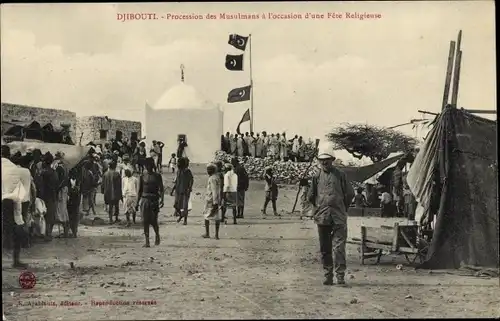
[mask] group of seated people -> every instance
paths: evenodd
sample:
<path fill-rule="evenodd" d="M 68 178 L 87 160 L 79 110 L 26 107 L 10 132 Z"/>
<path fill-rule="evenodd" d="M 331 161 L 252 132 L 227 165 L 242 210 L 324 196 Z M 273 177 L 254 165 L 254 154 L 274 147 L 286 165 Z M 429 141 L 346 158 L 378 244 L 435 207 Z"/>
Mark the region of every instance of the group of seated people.
<path fill-rule="evenodd" d="M 399 193 L 389 193 L 389 188 L 382 186 L 375 187 L 368 184 L 366 190 L 362 187 L 357 187 L 355 191 L 355 195 L 350 206 L 357 209 L 371 208 L 380 209 L 380 217 L 405 217 L 412 221 L 415 217 L 417 203 L 407 184 L 405 184 L 403 192 L 401 196 L 396 195 Z M 309 186 L 309 182 L 308 179 L 301 179 L 300 184 L 302 190 L 301 203 L 303 216 L 312 216 L 312 207 L 308 202 L 306 197 Z"/>
<path fill-rule="evenodd" d="M 381 217 L 405 217 L 412 220 L 415 216 L 416 206 L 416 202 L 415 198 L 407 186 L 406 185 L 402 196 L 397 193 L 389 193 L 389 189 L 385 187 L 381 187 L 372 191 L 368 196 L 369 198 L 366 197 L 363 187 L 359 187 L 356 189 L 356 193 L 351 206 L 357 208 L 381 208 Z"/>
<path fill-rule="evenodd" d="M 246 132 L 245 134 L 232 134 L 229 132 L 221 136 L 221 150 L 233 156 L 247 156 L 260 158 L 269 157 L 273 158 L 277 160 L 286 161 L 290 160 L 296 162 L 301 162 L 308 161 L 313 157 L 315 146 L 310 138 L 306 143 L 301 136 L 295 135 L 292 139 L 288 139 L 285 133 L 268 134 L 264 131 L 261 133 Z"/>

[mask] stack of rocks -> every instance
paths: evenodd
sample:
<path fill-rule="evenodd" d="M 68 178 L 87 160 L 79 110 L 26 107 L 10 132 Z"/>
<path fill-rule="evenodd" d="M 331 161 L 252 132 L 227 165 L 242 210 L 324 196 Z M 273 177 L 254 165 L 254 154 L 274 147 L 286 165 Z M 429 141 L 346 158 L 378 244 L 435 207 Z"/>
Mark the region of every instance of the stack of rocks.
<path fill-rule="evenodd" d="M 268 157 L 264 158 L 244 157 L 238 157 L 238 159 L 245 168 L 251 180 L 263 180 L 266 167 L 270 166 L 273 170 L 278 184 L 297 184 L 302 176 L 307 170 L 306 178 L 310 177 L 316 168 L 314 165 L 309 168 L 310 162 L 295 162 L 289 161 L 285 162 L 273 159 Z M 215 161 L 230 162 L 233 156 L 221 151 L 216 152 Z"/>
<path fill-rule="evenodd" d="M 318 169 L 314 162 L 311 167 L 309 162 L 295 162 L 289 161 L 285 162 L 272 159 L 268 157 L 264 158 L 244 157 L 237 157 L 239 161 L 243 165 L 247 172 L 251 180 L 263 180 L 264 176 L 265 168 L 269 166 L 272 168 L 278 184 L 294 185 L 298 184 L 304 173 L 306 173 L 305 178 L 309 179 Z M 221 151 L 217 151 L 215 157 L 215 161 L 221 161 L 227 163 L 229 163 L 234 156 Z M 355 188 L 364 186 L 364 184 L 362 183 L 351 181 L 351 185 Z M 336 165 L 342 169 L 343 165 Z"/>

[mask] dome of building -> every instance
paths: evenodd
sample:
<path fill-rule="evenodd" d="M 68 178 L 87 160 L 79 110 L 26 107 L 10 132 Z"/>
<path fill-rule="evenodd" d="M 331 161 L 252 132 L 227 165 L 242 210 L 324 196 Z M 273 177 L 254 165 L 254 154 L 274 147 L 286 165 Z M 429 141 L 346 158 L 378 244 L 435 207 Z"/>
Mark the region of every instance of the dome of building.
<path fill-rule="evenodd" d="M 216 108 L 214 104 L 208 100 L 204 99 L 197 91 L 195 88 L 182 82 L 166 91 L 158 100 L 154 105 L 152 109 L 159 110 L 175 110 L 198 109 L 202 109 L 204 110 Z"/>

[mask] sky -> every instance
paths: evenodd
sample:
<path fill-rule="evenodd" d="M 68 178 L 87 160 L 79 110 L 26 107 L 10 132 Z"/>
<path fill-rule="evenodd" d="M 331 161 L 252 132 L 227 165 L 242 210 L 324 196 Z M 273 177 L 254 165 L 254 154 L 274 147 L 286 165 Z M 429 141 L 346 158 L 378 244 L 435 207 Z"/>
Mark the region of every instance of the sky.
<path fill-rule="evenodd" d="M 144 108 L 146 102 L 154 105 L 164 92 L 180 82 L 180 64 L 185 66 L 186 83 L 196 88 L 202 96 L 222 106 L 224 110 L 224 130 L 233 132 L 245 110 L 251 106 L 249 102 L 226 104 L 227 94 L 231 89 L 248 85 L 250 80 L 249 67 L 251 57 L 254 89 L 254 131 L 282 132 L 323 139 L 326 133 L 341 123 L 366 123 L 382 126 L 392 126 L 423 118 L 417 110 L 440 111 L 450 40 L 456 40 L 459 29 L 463 31 L 459 107 L 496 110 L 495 22 L 493 1 L 418 2 L 343 2 L 237 3 L 45 4 L 1 4 L 1 100 L 6 102 L 74 111 L 78 116 L 103 115 L 113 118 L 145 121 Z M 223 13 L 298 13 L 361 12 L 381 14 L 382 18 L 374 20 L 341 19 L 249 20 L 175 20 L 117 21 L 117 13 L 155 13 L 160 17 L 169 13 L 181 14 L 218 14 Z M 252 35 L 251 54 L 247 46 L 244 71 L 237 72 L 225 70 L 225 55 L 240 52 L 227 43 L 231 33 Z M 412 135 L 416 134 L 411 126 L 402 126 L 399 130 Z M 241 130 L 250 130 L 246 123 Z"/>

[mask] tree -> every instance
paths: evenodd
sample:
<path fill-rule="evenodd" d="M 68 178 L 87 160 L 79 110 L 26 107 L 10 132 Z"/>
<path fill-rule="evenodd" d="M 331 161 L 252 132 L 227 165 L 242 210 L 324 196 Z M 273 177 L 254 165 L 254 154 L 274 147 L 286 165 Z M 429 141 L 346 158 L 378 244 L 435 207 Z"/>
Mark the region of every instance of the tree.
<path fill-rule="evenodd" d="M 387 158 L 391 153 L 400 152 L 407 154 L 412 154 L 416 146 L 417 140 L 411 137 L 395 130 L 368 125 L 362 125 L 344 124 L 327 134 L 327 139 L 332 143 L 336 149 L 345 149 L 355 158 L 360 159 L 364 156 L 370 158 L 373 163 L 379 162 Z"/>

